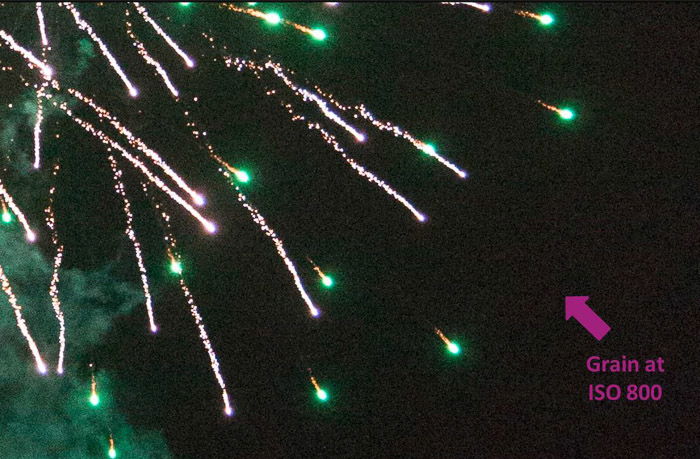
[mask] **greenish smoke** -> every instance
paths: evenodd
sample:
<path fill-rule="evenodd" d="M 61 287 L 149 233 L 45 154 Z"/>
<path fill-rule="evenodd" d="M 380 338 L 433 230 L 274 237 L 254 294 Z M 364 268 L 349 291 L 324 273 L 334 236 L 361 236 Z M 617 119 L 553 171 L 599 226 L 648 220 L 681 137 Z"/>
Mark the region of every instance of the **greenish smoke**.
<path fill-rule="evenodd" d="M 86 365 L 91 351 L 108 331 L 115 318 L 128 313 L 142 301 L 141 294 L 130 285 L 114 279 L 108 269 L 87 272 L 74 269 L 61 271 L 60 291 L 67 332 L 66 367 L 63 375 L 57 375 L 55 370 L 58 350 L 58 327 L 48 293 L 51 265 L 37 248 L 26 243 L 15 225 L 0 226 L 0 262 L 21 305 L 29 328 L 51 370 L 44 376 L 38 374 L 26 343 L 16 325 L 13 312 L 5 294 L 0 291 L 0 334 L 2 341 L 0 348 L 0 458 L 74 458 L 107 457 L 110 431 L 114 437 L 119 458 L 158 458 L 171 457 L 163 438 L 159 433 L 143 431 L 130 426 L 117 410 L 119 401 L 111 398 L 111 380 L 104 371 L 96 374 L 101 402 L 93 408 L 88 401 L 90 394 L 90 372 Z"/>

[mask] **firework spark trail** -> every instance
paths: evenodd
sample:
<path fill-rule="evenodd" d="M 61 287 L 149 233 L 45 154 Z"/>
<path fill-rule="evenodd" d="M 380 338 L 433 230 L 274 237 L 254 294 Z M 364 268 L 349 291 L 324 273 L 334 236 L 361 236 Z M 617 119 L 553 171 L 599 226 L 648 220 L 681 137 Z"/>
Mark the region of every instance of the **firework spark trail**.
<path fill-rule="evenodd" d="M 113 175 L 115 192 L 119 195 L 123 202 L 123 209 L 126 219 L 126 228 L 125 232 L 132 244 L 140 274 L 141 281 L 145 299 L 148 318 L 152 334 L 157 332 L 157 325 L 155 324 L 152 301 L 147 274 L 140 244 L 133 228 L 133 214 L 131 210 L 130 202 L 127 197 L 124 184 L 122 180 L 123 171 L 119 168 L 116 160 L 113 155 L 109 155 L 108 158 Z"/>
<path fill-rule="evenodd" d="M 30 226 L 24 214 L 21 210 L 15 203 L 11 195 L 8 193 L 1 180 L 0 181 L 0 195 L 8 206 L 17 217 L 24 229 L 26 238 L 30 242 L 34 242 L 36 239 L 36 235 Z"/>
<path fill-rule="evenodd" d="M 553 105 L 548 104 L 541 100 L 536 100 L 536 103 L 547 109 L 556 113 L 561 117 L 565 119 L 569 119 L 574 115 L 570 109 L 562 109 L 557 107 Z"/>
<path fill-rule="evenodd" d="M 12 36 L 3 30 L 0 30 L 0 36 L 8 45 L 12 50 L 21 54 L 30 66 L 30 68 L 36 67 L 40 69 L 42 75 L 45 80 L 50 80 L 53 75 L 53 69 L 48 65 L 40 60 L 32 53 L 17 43 Z"/>
<path fill-rule="evenodd" d="M 320 124 L 308 121 L 302 115 L 294 114 L 293 107 L 291 104 L 285 104 L 284 106 L 292 116 L 292 121 L 306 121 L 308 129 L 318 131 L 326 143 L 337 152 L 338 152 L 345 162 L 359 175 L 364 178 L 369 182 L 379 187 L 385 192 L 401 204 L 412 213 L 419 222 L 425 222 L 427 219 L 426 215 L 419 211 L 416 207 L 384 181 L 360 164 L 353 158 L 347 154 L 345 150 L 336 139 L 334 135 L 322 128 Z"/>
<path fill-rule="evenodd" d="M 59 286 L 59 272 L 63 259 L 64 247 L 59 241 L 56 228 L 55 213 L 53 209 L 55 192 L 56 188 L 55 181 L 60 167 L 57 163 L 52 170 L 52 178 L 54 182 L 49 191 L 49 204 L 45 210 L 46 218 L 46 223 L 51 233 L 51 240 L 56 252 L 54 259 L 52 275 L 49 289 L 49 293 L 56 318 L 59 324 L 59 355 L 57 367 L 58 374 L 62 374 L 64 369 L 64 359 L 66 343 L 65 338 L 65 322 L 60 302 L 58 284 Z"/>
<path fill-rule="evenodd" d="M 261 71 L 265 69 L 271 69 L 274 74 L 293 92 L 300 97 L 306 102 L 310 100 L 314 102 L 325 116 L 354 136 L 357 141 L 362 142 L 366 141 L 366 136 L 344 120 L 336 113 L 330 109 L 328 102 L 318 95 L 311 91 L 296 85 L 288 76 L 281 65 L 269 60 L 262 66 L 258 66 L 253 62 L 237 58 L 233 60 L 227 59 L 225 62 L 228 68 L 235 65 L 238 69 L 241 66 L 254 67 Z"/>
<path fill-rule="evenodd" d="M 195 209 L 183 198 L 175 192 L 158 177 L 151 172 L 142 162 L 132 155 L 116 142 L 100 130 L 95 128 L 92 124 L 74 115 L 65 103 L 58 104 L 54 101 L 54 106 L 60 109 L 87 132 L 94 136 L 107 146 L 115 149 L 135 167 L 139 170 L 153 183 L 188 212 L 202 224 L 207 232 L 212 233 L 216 232 L 216 225 L 212 222 L 206 219 L 200 212 Z"/>
<path fill-rule="evenodd" d="M 213 372 L 222 392 L 222 398 L 224 405 L 224 411 L 227 416 L 231 416 L 235 413 L 232 408 L 227 390 L 225 381 L 221 373 L 219 361 L 212 345 L 205 327 L 204 322 L 197 305 L 182 275 L 179 275 L 179 284 L 188 305 L 190 309 L 190 313 L 198 327 L 200 339 L 210 359 L 210 365 Z M 176 256 L 177 250 L 176 241 L 170 230 L 170 216 L 164 211 L 160 209 L 160 205 L 156 204 L 156 208 L 160 210 L 162 218 L 166 228 L 166 233 L 165 240 L 168 245 L 167 249 L 168 255 L 172 260 L 180 260 Z"/>
<path fill-rule="evenodd" d="M 323 129 L 319 123 L 307 122 L 307 127 L 312 130 L 318 130 L 326 143 L 339 153 L 343 159 L 356 173 L 370 182 L 378 186 L 409 210 L 416 218 L 419 222 L 425 222 L 428 218 L 417 209 L 404 197 L 395 190 L 388 184 L 356 161 L 355 159 L 348 155 L 344 148 L 338 143 L 334 135 Z M 275 69 L 282 70 L 280 65 L 269 61 L 263 66 L 258 65 L 253 62 L 238 58 L 226 58 L 224 62 L 226 66 L 230 68 L 235 66 L 236 70 L 241 71 L 245 68 L 258 75 L 266 69 L 272 69 L 276 76 L 284 81 L 287 86 L 299 95 L 297 86 L 287 78 L 283 71 L 279 74 Z M 307 121 L 302 115 L 294 115 L 293 106 L 290 104 L 282 104 L 292 116 L 292 121 Z M 324 107 L 334 114 L 328 107 L 328 104 L 323 101 L 323 107 L 319 105 L 323 112 Z M 351 134 L 354 130 L 364 140 L 365 136 L 348 125 L 352 129 Z M 276 94 L 274 90 L 265 92 L 268 95 Z M 329 119 L 337 122 L 334 118 Z M 336 118 L 342 121 L 341 117 Z"/>
<path fill-rule="evenodd" d="M 248 211 L 251 217 L 265 235 L 273 241 L 278 254 L 285 264 L 293 279 L 296 287 L 301 297 L 306 304 L 312 316 L 317 318 L 320 314 L 320 311 L 314 303 L 306 291 L 297 270 L 296 266 L 288 255 L 283 242 L 272 227 L 270 227 L 265 219 L 256 207 L 249 202 L 247 197 L 242 192 L 238 186 L 234 185 L 237 195 L 238 202 Z M 231 167 L 217 155 L 212 155 L 213 158 L 226 169 L 220 169 L 220 171 L 227 179 L 232 180 L 232 176 Z"/>
<path fill-rule="evenodd" d="M 41 125 L 43 121 L 43 94 L 48 84 L 46 80 L 36 92 L 37 111 L 36 116 L 33 134 L 34 136 L 34 161 L 33 166 L 36 170 L 40 167 L 41 151 Z M 43 11 L 41 2 L 36 2 L 36 11 L 41 38 L 42 46 L 42 60 L 45 65 L 46 63 L 46 49 L 49 43 L 46 33 Z"/>
<path fill-rule="evenodd" d="M 551 15 L 547 14 L 540 15 L 529 11 L 523 10 L 514 10 L 513 13 L 519 16 L 527 18 L 536 20 L 544 25 L 549 25 L 553 23 L 553 18 Z"/>
<path fill-rule="evenodd" d="M 167 43 L 184 61 L 189 68 L 193 68 L 195 64 L 194 60 L 185 53 L 165 32 L 148 14 L 147 10 L 137 2 L 134 2 L 133 4 L 146 22 L 151 25 L 158 35 L 160 35 Z"/>
<path fill-rule="evenodd" d="M 42 41 L 42 46 L 47 47 L 49 44 L 48 38 L 46 32 L 43 12 L 42 7 L 42 3 L 37 1 L 36 6 L 36 10 L 39 27 L 40 32 Z"/>
<path fill-rule="evenodd" d="M 13 292 L 8 279 L 1 265 L 0 266 L 0 281 L 4 292 L 7 296 L 8 300 L 14 311 L 17 324 L 18 327 L 25 338 L 36 362 L 37 369 L 41 374 L 45 374 L 47 372 L 47 368 L 41 356 L 38 348 L 29 331 L 21 312 L 22 306 L 18 304 L 17 300 Z"/>
<path fill-rule="evenodd" d="M 132 97 L 136 97 L 138 94 L 138 89 L 133 85 L 124 72 L 117 61 L 111 53 L 104 42 L 96 34 L 88 23 L 82 19 L 79 12 L 71 2 L 63 2 L 58 4 L 70 11 L 77 26 L 88 34 L 95 43 L 97 43 L 102 53 L 128 89 L 129 93 Z"/>
<path fill-rule="evenodd" d="M 33 167 L 36 169 L 40 168 L 41 154 L 41 125 L 43 121 L 43 100 L 45 88 L 46 87 L 43 83 L 36 93 L 37 111 L 33 133 L 34 147 L 34 160 Z"/>
<path fill-rule="evenodd" d="M 133 41 L 134 46 L 136 47 L 139 54 L 147 63 L 155 68 L 157 73 L 158 73 L 173 96 L 177 98 L 180 94 L 171 81 L 167 73 L 160 63 L 150 56 L 144 45 L 136 36 L 133 31 L 132 23 L 127 20 L 125 22 L 127 34 Z M 127 10 L 125 15 L 129 16 L 128 10 Z"/>
<path fill-rule="evenodd" d="M 492 9 L 491 5 L 487 3 L 465 2 L 441 2 L 442 5 L 457 6 L 466 6 L 474 8 L 479 10 L 485 13 L 489 13 Z"/>
<path fill-rule="evenodd" d="M 419 140 L 409 132 L 391 122 L 379 120 L 362 104 L 351 106 L 344 105 L 334 98 L 332 94 L 324 92 L 318 85 L 313 88 L 330 103 L 343 112 L 351 112 L 356 119 L 358 115 L 369 122 L 380 131 L 388 131 L 397 138 L 402 138 L 411 143 L 414 147 L 432 157 L 462 178 L 466 178 L 469 174 L 436 152 L 434 147 Z"/>
<path fill-rule="evenodd" d="M 195 191 L 164 161 L 160 155 L 150 148 L 139 138 L 133 135 L 126 127 L 121 124 L 117 118 L 104 108 L 96 104 L 93 100 L 74 89 L 68 88 L 68 92 L 82 102 L 90 107 L 96 113 L 98 117 L 107 119 L 116 130 L 127 139 L 130 145 L 134 148 L 142 152 L 154 162 L 168 176 L 184 191 L 190 196 L 195 204 L 199 206 L 204 205 L 204 197 L 199 193 Z"/>
<path fill-rule="evenodd" d="M 313 29 L 304 25 L 296 23 L 292 21 L 281 18 L 277 13 L 266 13 L 262 11 L 251 8 L 242 8 L 230 3 L 224 3 L 220 5 L 230 11 L 244 14 L 267 21 L 272 24 L 282 23 L 310 36 L 318 40 L 324 40 L 326 36 L 325 32 L 320 29 Z"/>

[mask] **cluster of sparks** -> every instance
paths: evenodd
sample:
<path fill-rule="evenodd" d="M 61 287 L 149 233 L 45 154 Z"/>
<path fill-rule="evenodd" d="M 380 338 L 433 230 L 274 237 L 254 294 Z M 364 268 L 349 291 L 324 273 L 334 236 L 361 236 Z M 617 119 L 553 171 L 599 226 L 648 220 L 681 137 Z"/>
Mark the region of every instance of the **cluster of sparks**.
<path fill-rule="evenodd" d="M 44 103 L 61 112 L 105 146 L 107 161 L 112 172 L 114 191 L 121 201 L 125 220 L 125 233 L 132 246 L 141 282 L 150 332 L 158 332 L 144 255 L 133 225 L 134 217 L 123 177 L 122 164 L 128 164 L 142 176 L 144 192 L 148 194 L 151 186 L 157 188 L 201 224 L 206 232 L 215 233 L 218 227 L 198 209 L 205 205 L 204 195 L 192 188 L 159 154 L 133 133 L 115 116 L 91 98 L 72 88 L 64 88 L 46 59 L 50 44 L 45 25 L 43 3 L 35 3 L 41 41 L 42 53 L 40 59 L 1 28 L 0 39 L 13 51 L 20 55 L 30 69 L 39 70 L 41 82 L 31 84 L 23 77 L 24 84 L 37 92 L 37 109 L 34 131 L 34 168 L 41 168 L 41 125 L 44 118 Z M 354 141 L 351 148 L 360 148 L 369 141 L 368 129 L 384 132 L 404 141 L 462 179 L 469 177 L 467 171 L 439 153 L 436 146 L 417 137 L 395 123 L 380 120 L 362 104 L 346 105 L 318 86 L 304 87 L 291 77 L 295 73 L 270 59 L 260 62 L 224 54 L 222 59 L 214 59 L 239 72 L 248 71 L 261 81 L 266 76 L 265 94 L 278 98 L 281 107 L 288 112 L 292 121 L 301 122 L 314 131 L 360 176 L 402 205 L 420 222 L 426 222 L 428 217 L 390 185 L 353 158 L 332 129 L 337 129 Z M 247 172 L 230 164 L 208 141 L 205 131 L 199 128 L 189 109 L 183 109 L 187 126 L 196 140 L 204 145 L 209 158 L 232 187 L 238 202 L 248 213 L 251 219 L 272 242 L 278 255 L 286 267 L 299 294 L 312 317 L 320 317 L 321 311 L 307 291 L 298 268 L 290 256 L 282 239 L 241 189 L 251 178 Z M 164 239 L 171 272 L 177 276 L 179 285 L 210 361 L 211 368 L 221 391 L 225 414 L 231 416 L 234 412 L 217 356 L 204 325 L 204 321 L 183 274 L 183 266 L 170 225 L 170 217 L 153 198 L 165 229 Z M 131 20 L 133 11 L 180 57 L 186 69 L 195 68 L 195 60 L 175 42 L 140 3 L 134 3 L 125 10 L 126 33 L 141 58 L 153 68 L 177 102 L 183 104 L 180 91 L 176 88 L 164 67 L 148 52 L 145 45 L 135 34 Z M 55 255 L 49 292 L 59 329 L 59 355 L 55 372 L 63 374 L 65 363 L 65 323 L 59 295 L 60 271 L 65 250 L 58 237 L 54 208 L 55 180 L 61 166 L 54 164 L 45 217 Z M 93 41 L 132 97 L 138 96 L 139 90 L 131 81 L 105 43 L 71 2 L 57 4 L 69 12 L 76 26 Z M 22 315 L 22 308 L 13 292 L 9 279 L 0 265 L 0 283 L 15 313 L 17 325 L 28 344 L 39 372 L 44 375 L 48 369 Z M 327 35 L 322 29 L 309 27 L 281 18 L 278 13 L 225 3 L 220 6 L 228 11 L 261 19 L 270 24 L 283 24 L 323 41 Z M 37 236 L 21 209 L 0 179 L 0 200 L 3 224 L 11 224 L 14 215 L 24 231 L 27 241 L 34 242 Z M 113 136 L 77 114 L 58 94 L 70 97 L 97 118 L 100 126 L 110 127 L 117 135 Z M 537 104 L 557 114 L 564 120 L 573 120 L 575 111 L 536 100 Z M 336 281 L 311 259 L 306 257 L 324 287 L 331 288 Z M 461 348 L 436 327 L 434 332 L 452 355 L 460 354 Z M 515 14 L 537 20 L 547 26 L 554 21 L 552 15 L 516 10 Z M 326 401 L 329 396 L 309 370 L 310 381 L 319 400 Z M 445 2 L 449 5 L 465 5 L 487 13 L 493 8 L 490 4 L 463 2 Z M 92 363 L 90 403 L 95 407 L 99 404 L 94 368 Z M 114 438 L 109 436 L 109 457 L 116 457 Z M 316 115 L 302 114 L 299 107 L 315 108 Z M 213 38 L 203 35 L 213 49 Z M 12 67 L 2 66 L 3 71 L 14 71 Z"/>

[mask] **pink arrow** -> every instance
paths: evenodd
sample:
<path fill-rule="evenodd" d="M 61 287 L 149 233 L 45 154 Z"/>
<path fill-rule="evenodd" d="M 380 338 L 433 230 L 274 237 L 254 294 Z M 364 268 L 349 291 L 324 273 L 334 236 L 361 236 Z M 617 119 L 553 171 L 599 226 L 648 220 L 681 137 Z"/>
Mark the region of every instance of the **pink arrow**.
<path fill-rule="evenodd" d="M 567 296 L 565 299 L 565 318 L 567 321 L 572 317 L 579 321 L 583 327 L 599 341 L 610 331 L 611 327 L 596 314 L 585 302 L 590 298 L 587 296 Z"/>

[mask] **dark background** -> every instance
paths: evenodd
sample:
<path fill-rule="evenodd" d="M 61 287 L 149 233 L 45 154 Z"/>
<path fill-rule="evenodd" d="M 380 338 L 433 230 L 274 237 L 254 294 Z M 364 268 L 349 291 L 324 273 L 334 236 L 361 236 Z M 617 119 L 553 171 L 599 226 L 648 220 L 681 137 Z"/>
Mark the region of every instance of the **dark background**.
<path fill-rule="evenodd" d="M 162 430 L 177 457 L 371 456 L 568 457 L 697 457 L 698 366 L 696 361 L 700 218 L 697 103 L 698 6 L 689 4 L 498 4 L 493 14 L 435 4 L 367 4 L 274 6 L 283 16 L 304 24 L 324 24 L 331 37 L 322 44 L 288 28 L 266 26 L 255 19 L 219 10 L 216 5 L 149 5 L 152 14 L 200 63 L 189 72 L 160 41 L 140 25 L 139 34 L 185 95 L 201 97 L 196 113 L 219 154 L 253 173 L 245 191 L 285 241 L 324 317 L 310 320 L 282 262 L 183 125 L 180 110 L 123 37 L 122 6 L 80 5 L 85 15 L 106 38 L 144 95 L 133 101 L 98 53 L 76 85 L 113 111 L 206 194 L 221 231 L 214 237 L 203 234 L 190 218 L 169 205 L 185 262 L 187 279 L 203 313 L 238 413 L 233 420 L 223 417 L 219 392 L 176 282 L 169 276 L 157 219 L 137 190 L 136 174 L 126 175 L 156 295 L 155 306 L 161 333 L 150 337 L 143 308 L 118 322 L 93 358 L 116 380 L 114 399 L 133 425 Z M 348 104 L 363 102 L 380 118 L 395 121 L 471 172 L 464 182 L 404 142 L 366 128 L 370 141 L 360 147 L 328 123 L 351 154 L 391 184 L 431 218 L 419 225 L 404 208 L 354 174 L 316 134 L 293 122 L 252 76 L 225 69 L 198 34 L 206 30 L 235 55 L 261 60 L 268 53 L 297 72 L 296 80 L 318 84 Z M 62 160 L 57 208 L 69 266 L 90 268 L 115 259 L 123 277 L 137 281 L 136 269 L 100 145 L 60 118 L 51 127 L 74 142 L 51 142 L 47 149 Z M 658 402 L 588 402 L 587 386 L 594 383 L 662 384 L 665 398 Z M 594 375 L 586 372 L 584 360 L 594 353 L 605 358 L 665 358 L 666 374 Z M 599 344 L 578 323 L 565 321 L 563 297 L 590 294 L 590 304 L 613 328 Z M 67 65 L 81 35 L 71 27 L 65 14 L 46 13 Z M 515 8 L 554 12 L 558 22 L 548 30 L 509 12 Z M 574 108 L 580 116 L 569 124 L 534 103 L 537 99 Z M 326 292 L 303 257 L 310 256 L 337 279 L 336 287 Z M 463 346 L 460 358 L 449 356 L 432 329 L 437 326 Z M 316 403 L 307 373 L 309 366 L 332 396 L 327 404 Z"/>

